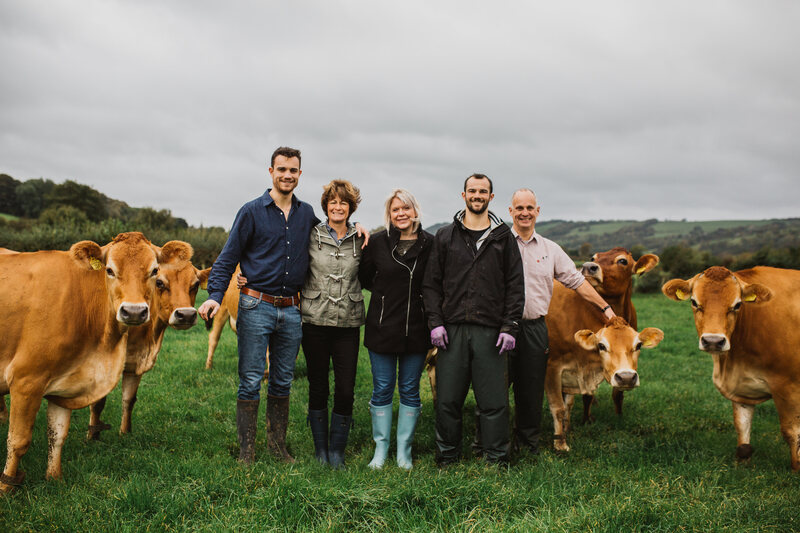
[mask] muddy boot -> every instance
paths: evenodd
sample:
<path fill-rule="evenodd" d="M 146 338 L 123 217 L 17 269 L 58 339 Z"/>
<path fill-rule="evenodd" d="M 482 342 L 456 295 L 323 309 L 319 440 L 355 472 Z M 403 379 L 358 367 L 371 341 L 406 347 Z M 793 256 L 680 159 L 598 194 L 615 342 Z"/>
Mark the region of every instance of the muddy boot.
<path fill-rule="evenodd" d="M 256 435 L 259 400 L 237 400 L 237 409 L 236 416 L 238 439 L 240 448 L 239 461 L 244 464 L 253 464 L 255 457 L 255 439 Z"/>
<path fill-rule="evenodd" d="M 269 395 L 267 402 L 267 427 L 268 447 L 270 452 L 279 459 L 288 463 L 293 463 L 296 461 L 289 453 L 286 446 L 286 435 L 288 426 L 289 404 L 289 396 L 281 397 Z"/>
<path fill-rule="evenodd" d="M 344 455 L 352 422 L 352 416 L 344 416 L 332 411 L 329 436 L 330 440 L 328 451 L 328 457 L 330 465 L 334 469 L 339 469 L 344 467 Z"/>
<path fill-rule="evenodd" d="M 328 412 L 326 408 L 321 410 L 309 410 L 307 420 L 311 429 L 315 452 L 315 457 L 320 464 L 328 464 Z"/>

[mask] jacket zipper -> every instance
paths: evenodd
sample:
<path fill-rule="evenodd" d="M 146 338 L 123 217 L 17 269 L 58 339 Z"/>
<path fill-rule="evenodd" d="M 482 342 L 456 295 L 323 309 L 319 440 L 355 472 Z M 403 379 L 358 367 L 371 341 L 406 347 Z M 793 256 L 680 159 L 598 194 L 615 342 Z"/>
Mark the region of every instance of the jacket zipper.
<path fill-rule="evenodd" d="M 382 321 L 384 309 L 384 300 L 385 296 L 381 296 L 381 310 L 379 318 L 379 326 L 383 325 L 382 324 Z"/>
<path fill-rule="evenodd" d="M 413 273 L 415 269 L 417 262 L 418 258 L 416 258 L 412 267 L 410 268 L 404 263 L 398 260 L 395 256 L 395 251 L 398 245 L 395 245 L 393 249 L 391 254 L 393 259 L 399 264 L 405 267 L 409 272 L 409 280 L 407 304 L 407 312 L 405 324 L 405 336 L 408 337 L 409 319 L 410 315 L 411 293 L 412 289 Z"/>

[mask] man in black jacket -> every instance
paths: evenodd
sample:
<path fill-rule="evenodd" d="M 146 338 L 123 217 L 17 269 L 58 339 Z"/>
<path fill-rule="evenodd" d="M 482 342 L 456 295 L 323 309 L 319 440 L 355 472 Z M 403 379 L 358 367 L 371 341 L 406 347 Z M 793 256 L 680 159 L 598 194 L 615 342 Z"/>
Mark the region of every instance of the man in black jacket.
<path fill-rule="evenodd" d="M 507 352 L 513 349 L 524 305 L 524 283 L 521 256 L 509 227 L 487 209 L 493 197 L 491 180 L 483 174 L 473 174 L 465 181 L 463 194 L 466 208 L 455 215 L 454 222 L 437 231 L 427 268 L 423 289 L 424 305 L 432 343 L 439 348 L 437 363 L 436 443 L 438 465 L 444 465 L 457 461 L 461 455 L 462 409 L 471 382 L 481 416 L 480 421 L 481 442 L 485 460 L 492 462 L 507 461 L 508 434 Z"/>

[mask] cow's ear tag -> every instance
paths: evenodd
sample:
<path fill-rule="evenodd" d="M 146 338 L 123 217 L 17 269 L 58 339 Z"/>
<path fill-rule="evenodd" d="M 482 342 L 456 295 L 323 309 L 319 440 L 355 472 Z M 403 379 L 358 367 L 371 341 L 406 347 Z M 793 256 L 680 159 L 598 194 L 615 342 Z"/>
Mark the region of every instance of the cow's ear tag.
<path fill-rule="evenodd" d="M 89 262 L 92 269 L 95 270 L 99 270 L 102 268 L 102 264 L 100 260 L 96 258 L 92 258 Z"/>
<path fill-rule="evenodd" d="M 689 295 L 688 295 L 681 290 L 680 289 L 676 289 L 676 296 L 681 300 L 687 300 L 689 297 Z"/>
<path fill-rule="evenodd" d="M 644 343 L 644 346 L 649 347 L 653 345 L 653 341 L 649 339 Z"/>
<path fill-rule="evenodd" d="M 637 275 L 640 275 L 646 271 L 646 267 L 640 267 L 636 272 Z"/>
<path fill-rule="evenodd" d="M 743 300 L 746 302 L 752 302 L 756 300 L 757 299 L 757 295 L 755 294 L 750 294 L 745 296 L 744 296 Z"/>

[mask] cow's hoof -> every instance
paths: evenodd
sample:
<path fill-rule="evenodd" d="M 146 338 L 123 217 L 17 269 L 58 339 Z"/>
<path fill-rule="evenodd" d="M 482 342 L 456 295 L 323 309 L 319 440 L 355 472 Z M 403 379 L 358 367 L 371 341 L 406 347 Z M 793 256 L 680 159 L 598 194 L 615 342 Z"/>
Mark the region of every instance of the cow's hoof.
<path fill-rule="evenodd" d="M 15 476 L 10 477 L 1 472 L 0 473 L 0 494 L 8 494 L 12 492 L 16 487 L 21 486 L 25 478 L 25 474 L 22 470 L 18 470 Z"/>
<path fill-rule="evenodd" d="M 596 418 L 592 415 L 587 416 L 589 417 L 584 416 L 583 421 L 584 424 L 593 424 L 596 420 Z"/>
<path fill-rule="evenodd" d="M 557 452 L 561 452 L 565 453 L 571 451 L 566 441 L 566 438 L 562 436 L 556 436 L 553 441 L 554 450 Z"/>
<path fill-rule="evenodd" d="M 753 447 L 749 444 L 744 444 L 737 447 L 736 452 L 736 456 L 738 461 L 744 461 L 750 459 L 753 453 Z"/>
<path fill-rule="evenodd" d="M 87 440 L 99 440 L 100 438 L 101 432 L 110 429 L 111 427 L 110 425 L 101 421 L 98 425 L 90 425 L 87 432 Z"/>

